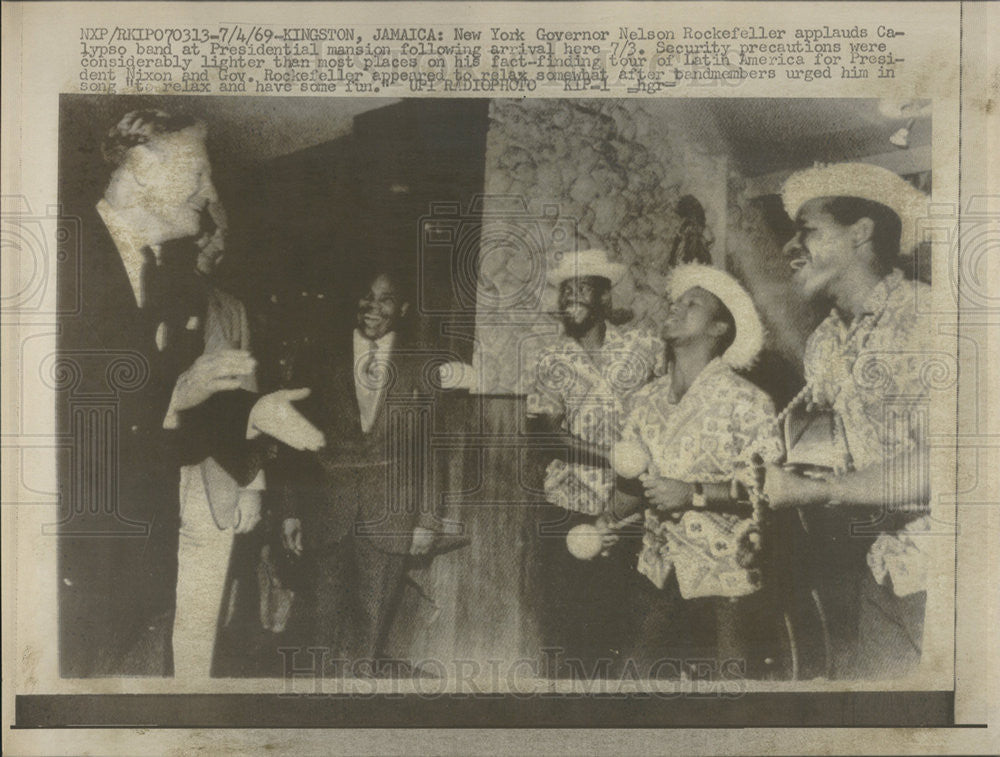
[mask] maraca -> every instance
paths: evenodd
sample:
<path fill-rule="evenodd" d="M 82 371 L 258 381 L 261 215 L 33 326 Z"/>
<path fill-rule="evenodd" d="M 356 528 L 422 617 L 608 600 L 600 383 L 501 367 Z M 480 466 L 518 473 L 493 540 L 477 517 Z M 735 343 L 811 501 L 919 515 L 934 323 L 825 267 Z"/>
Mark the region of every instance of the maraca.
<path fill-rule="evenodd" d="M 644 446 L 639 441 L 621 441 L 614 445 L 612 455 L 612 464 L 616 473 L 623 478 L 632 479 L 646 471 L 650 463 L 650 458 Z"/>
<path fill-rule="evenodd" d="M 568 551 L 579 560 L 590 560 L 602 553 L 602 534 L 593 524 L 586 523 L 575 526 L 567 534 L 566 539 Z"/>

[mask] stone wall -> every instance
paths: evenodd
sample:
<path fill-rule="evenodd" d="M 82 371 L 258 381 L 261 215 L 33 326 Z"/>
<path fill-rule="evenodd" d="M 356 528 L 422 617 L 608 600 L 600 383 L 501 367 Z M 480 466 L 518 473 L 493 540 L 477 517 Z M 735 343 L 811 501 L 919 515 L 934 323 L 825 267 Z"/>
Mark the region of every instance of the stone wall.
<path fill-rule="evenodd" d="M 748 190 L 748 182 L 736 172 L 731 172 L 728 184 L 727 246 L 725 267 L 739 279 L 751 294 L 766 328 L 767 347 L 799 370 L 806 340 L 826 312 L 825 306 L 807 303 L 792 284 L 792 270 L 781 250 L 786 240 L 777 236 L 773 228 L 781 223 L 767 222 L 766 213 L 783 214 L 779 197 L 753 198 Z M 783 216 L 779 221 L 787 223 L 787 233 L 791 235 L 791 221 Z"/>
<path fill-rule="evenodd" d="M 665 315 L 666 258 L 681 221 L 674 210 L 680 196 L 694 194 L 706 209 L 708 229 L 716 241 L 713 254 L 720 265 L 727 229 L 727 155 L 708 139 L 713 127 L 706 118 L 704 134 L 683 115 L 640 100 L 563 100 L 495 100 L 491 103 L 486 155 L 485 191 L 477 286 L 477 339 L 474 362 L 483 394 L 523 393 L 537 352 L 558 333 L 558 323 L 546 313 L 555 308 L 555 289 L 545 284 L 545 272 L 563 250 L 598 247 L 626 265 L 630 275 L 612 292 L 619 319 L 658 330 Z"/>

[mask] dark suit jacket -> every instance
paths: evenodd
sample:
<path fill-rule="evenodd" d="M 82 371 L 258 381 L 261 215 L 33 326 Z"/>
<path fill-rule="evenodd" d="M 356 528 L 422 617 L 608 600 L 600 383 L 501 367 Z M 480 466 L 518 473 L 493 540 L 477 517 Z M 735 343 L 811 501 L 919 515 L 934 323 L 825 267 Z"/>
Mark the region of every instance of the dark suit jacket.
<path fill-rule="evenodd" d="M 354 377 L 353 342 L 349 339 L 330 348 L 326 355 L 314 360 L 294 379 L 294 386 L 309 385 L 314 392 L 301 409 L 326 434 L 327 446 L 317 453 L 288 454 L 281 477 L 284 494 L 281 503 L 284 517 L 299 517 L 303 523 L 303 536 L 307 547 L 316 548 L 338 542 L 350 535 L 366 540 L 384 552 L 407 553 L 415 525 L 435 530 L 438 524 L 428 495 L 431 483 L 430 435 L 432 418 L 431 389 L 427 379 L 428 352 L 402 345 L 398 337 L 390 356 L 387 382 L 373 426 L 367 433 L 362 430 Z"/>
<path fill-rule="evenodd" d="M 175 578 L 179 467 L 213 457 L 241 484 L 250 483 L 258 468 L 262 443 L 245 441 L 247 417 L 257 395 L 243 391 L 219 393 L 198 407 L 180 414 L 180 428 L 170 432 L 161 428 L 176 380 L 205 348 L 201 331 L 181 332 L 162 353 L 154 342 L 159 319 L 138 308 L 122 260 L 100 216 L 92 208 L 80 213 L 79 276 L 60 276 L 59 304 L 78 306 L 59 315 L 58 354 L 49 372 L 56 394 L 56 412 L 62 452 L 59 463 L 61 611 L 62 663 L 65 675 L 87 675 L 96 670 L 90 657 L 102 654 L 102 644 L 115 651 L 115 634 L 138 622 L 142 615 L 167 609 L 172 601 Z"/>
<path fill-rule="evenodd" d="M 62 314 L 60 321 L 57 409 L 63 431 L 76 439 L 70 454 L 78 466 L 94 468 L 106 463 L 115 480 L 100 481 L 98 470 L 73 470 L 73 466 L 63 466 L 63 503 L 68 508 L 99 504 L 94 513 L 82 512 L 80 524 L 91 515 L 98 518 L 115 504 L 125 518 L 150 516 L 157 503 L 169 503 L 176 509 L 178 466 L 198 462 L 212 455 L 239 483 L 249 483 L 260 467 L 256 452 L 261 445 L 245 440 L 247 416 L 257 396 L 243 390 L 219 393 L 201 405 L 181 414 L 180 429 L 165 431 L 162 424 L 176 380 L 204 350 L 203 331 L 183 333 L 163 353 L 154 342 L 158 321 L 138 308 L 121 259 L 100 217 L 93 211 L 83 221 L 80 282 L 61 281 L 62 286 L 80 286 L 79 312 Z M 98 417 L 104 418 L 96 438 L 80 439 L 84 425 Z M 61 292 L 66 303 L 75 300 Z"/>

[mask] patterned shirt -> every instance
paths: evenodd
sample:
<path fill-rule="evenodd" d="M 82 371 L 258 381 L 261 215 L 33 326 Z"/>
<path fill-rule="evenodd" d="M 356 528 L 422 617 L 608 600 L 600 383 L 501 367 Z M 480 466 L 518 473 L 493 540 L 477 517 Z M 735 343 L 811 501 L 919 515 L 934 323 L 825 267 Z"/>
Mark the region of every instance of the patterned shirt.
<path fill-rule="evenodd" d="M 804 359 L 805 377 L 812 390 L 812 401 L 833 410 L 842 423 L 843 438 L 855 469 L 860 470 L 889 461 L 912 449 L 927 427 L 929 385 L 937 358 L 930 349 L 933 330 L 916 315 L 916 298 L 928 298 L 928 285 L 906 280 L 898 269 L 879 282 L 866 299 L 864 311 L 849 327 L 835 310 L 820 324 L 807 343 Z M 918 541 L 910 537 L 929 528 L 929 515 L 912 519 L 901 533 L 880 535 L 867 559 L 880 584 L 891 574 L 896 592 L 902 596 L 926 588 L 926 559 Z M 903 454 L 898 464 L 886 466 L 886 485 L 891 489 L 892 507 L 909 512 L 926 513 L 927 503 L 913 502 L 906 489 L 915 484 L 911 477 L 927 475 L 921 466 L 910 466 Z"/>
<path fill-rule="evenodd" d="M 630 396 L 663 370 L 665 346 L 659 338 L 640 330 L 620 331 L 608 323 L 603 345 L 598 351 L 588 352 L 574 339 L 564 336 L 540 354 L 531 389 L 527 397 L 528 416 L 550 415 L 562 418 L 562 430 L 586 442 L 609 446 L 618 440 L 627 402 Z M 596 515 L 604 511 L 610 502 L 614 478 L 613 472 L 606 468 L 590 466 L 571 461 L 553 460 L 546 471 L 545 492 L 547 501 L 570 510 Z"/>
<path fill-rule="evenodd" d="M 661 377 L 635 394 L 622 434 L 623 440 L 639 440 L 650 454 L 650 474 L 692 483 L 725 483 L 746 471 L 751 456 L 756 452 L 767 462 L 777 462 L 785 454 L 772 402 L 762 390 L 738 375 L 716 358 L 703 369 L 677 403 L 669 401 L 671 375 Z M 672 569 L 676 569 L 682 595 L 688 598 L 700 596 L 740 596 L 759 589 L 760 574 L 754 559 L 759 549 L 759 530 L 753 520 L 730 514 L 694 509 L 671 515 L 648 509 L 646 515 L 644 543 L 638 569 L 661 589 Z"/>

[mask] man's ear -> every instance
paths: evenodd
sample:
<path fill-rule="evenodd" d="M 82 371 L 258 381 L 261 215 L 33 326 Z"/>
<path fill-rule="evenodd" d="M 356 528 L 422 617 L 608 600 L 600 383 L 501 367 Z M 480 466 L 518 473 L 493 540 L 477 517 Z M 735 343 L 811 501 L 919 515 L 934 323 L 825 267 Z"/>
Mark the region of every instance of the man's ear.
<path fill-rule="evenodd" d="M 146 144 L 138 144 L 129 149 L 121 168 L 138 187 L 145 187 L 148 183 L 145 177 L 149 175 L 151 171 L 155 171 L 159 162 L 159 155 L 150 147 Z"/>
<path fill-rule="evenodd" d="M 874 232 L 875 223 L 871 218 L 865 217 L 860 218 L 851 225 L 851 233 L 855 248 L 872 240 Z"/>
<path fill-rule="evenodd" d="M 400 308 L 400 317 L 407 317 L 409 313 L 410 307 L 410 302 L 403 302 Z"/>
<path fill-rule="evenodd" d="M 600 297 L 600 303 L 607 313 L 611 310 L 612 300 L 611 294 L 610 290 L 605 290 Z"/>
<path fill-rule="evenodd" d="M 713 320 L 711 324 L 708 327 L 708 332 L 710 336 L 718 338 L 725 334 L 729 327 L 724 321 L 718 320 Z"/>

